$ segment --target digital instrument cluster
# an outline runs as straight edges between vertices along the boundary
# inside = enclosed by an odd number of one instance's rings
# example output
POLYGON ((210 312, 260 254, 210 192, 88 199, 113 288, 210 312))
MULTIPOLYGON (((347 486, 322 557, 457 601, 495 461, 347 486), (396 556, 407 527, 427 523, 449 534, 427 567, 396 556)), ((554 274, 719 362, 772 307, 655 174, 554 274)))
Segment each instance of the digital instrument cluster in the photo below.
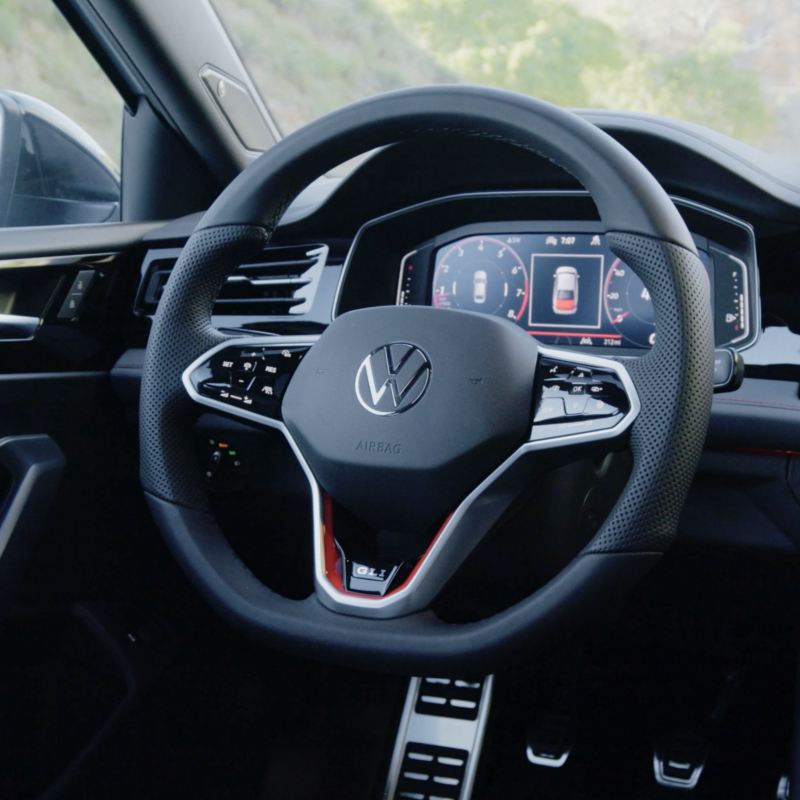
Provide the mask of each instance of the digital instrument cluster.
MULTIPOLYGON (((528 333, 551 344, 573 346, 645 349, 652 346, 657 335, 651 298, 640 278, 611 250, 603 232, 545 232, 523 233, 484 231, 485 226, 476 226, 477 230, 447 241, 442 236, 406 254, 402 259, 398 285, 397 304, 429 304, 442 309, 459 309, 500 316, 515 322, 528 333)), ((733 346, 749 338, 748 266, 733 253, 710 242, 697 250, 709 279, 714 307, 716 345, 733 346)))

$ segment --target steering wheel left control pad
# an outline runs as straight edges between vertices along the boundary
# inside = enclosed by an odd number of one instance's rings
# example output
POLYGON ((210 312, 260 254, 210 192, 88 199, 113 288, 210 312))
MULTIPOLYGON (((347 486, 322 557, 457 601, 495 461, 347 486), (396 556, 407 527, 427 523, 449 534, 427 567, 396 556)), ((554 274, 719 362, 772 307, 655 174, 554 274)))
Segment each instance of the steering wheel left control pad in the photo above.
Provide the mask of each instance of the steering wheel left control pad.
POLYGON ((279 420, 281 401, 292 375, 308 350, 310 345, 282 346, 233 344, 217 351, 202 364, 189 370, 191 385, 196 394, 230 407, 252 412, 263 417, 279 420))

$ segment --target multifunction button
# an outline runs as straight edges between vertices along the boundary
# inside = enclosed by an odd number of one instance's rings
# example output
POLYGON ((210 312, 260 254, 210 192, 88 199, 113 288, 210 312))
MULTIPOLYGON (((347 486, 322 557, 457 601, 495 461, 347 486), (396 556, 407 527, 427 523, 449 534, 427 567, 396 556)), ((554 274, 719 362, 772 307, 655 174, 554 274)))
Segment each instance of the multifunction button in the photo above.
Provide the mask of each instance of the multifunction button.
POLYGON ((744 362, 740 353, 729 348, 724 348, 715 350, 714 369, 714 392, 733 392, 741 386, 744 376, 744 362))
POLYGON ((201 370, 206 372, 196 386, 201 395, 266 416, 276 418, 280 417, 280 404, 291 377, 307 351, 309 346, 278 347, 261 346, 255 347, 231 346, 217 353, 201 370))
POLYGON ((541 358, 537 372, 537 385, 534 424, 564 423, 580 419, 599 419, 620 416, 628 411, 629 405, 626 393, 617 375, 611 371, 541 358))

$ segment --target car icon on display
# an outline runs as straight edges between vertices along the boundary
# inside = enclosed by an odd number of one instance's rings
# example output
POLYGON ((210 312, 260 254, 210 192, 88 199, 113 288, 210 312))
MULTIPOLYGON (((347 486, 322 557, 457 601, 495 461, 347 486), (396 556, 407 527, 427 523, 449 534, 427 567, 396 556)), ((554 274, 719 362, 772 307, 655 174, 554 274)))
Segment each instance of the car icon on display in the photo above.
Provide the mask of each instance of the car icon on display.
POLYGON ((555 314, 562 315, 571 315, 576 313, 578 308, 578 286, 579 276, 577 270, 571 266, 561 266, 556 269, 554 276, 552 303, 552 309, 555 314))
POLYGON ((482 270, 478 270, 474 272, 473 281, 473 302, 476 304, 483 304, 486 302, 487 290, 487 283, 488 279, 486 271, 482 270))

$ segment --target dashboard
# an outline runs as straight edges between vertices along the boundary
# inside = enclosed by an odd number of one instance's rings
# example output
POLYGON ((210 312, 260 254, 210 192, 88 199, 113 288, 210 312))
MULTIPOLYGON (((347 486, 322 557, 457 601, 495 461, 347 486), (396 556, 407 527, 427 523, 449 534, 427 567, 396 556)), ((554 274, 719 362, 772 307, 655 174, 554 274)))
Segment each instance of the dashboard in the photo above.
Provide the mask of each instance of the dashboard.
MULTIPOLYGON (((592 219, 589 207, 576 205, 576 193, 486 194, 446 198, 392 214, 364 226, 355 240, 345 272, 347 283, 369 262, 372 286, 394 280, 394 295, 381 298, 379 302, 464 310, 503 317, 550 345, 640 352, 651 348, 657 335, 654 308, 648 291, 638 276, 613 251, 600 223, 592 219), (581 213, 582 218, 544 219, 569 203, 570 210, 581 213), (376 264, 377 237, 387 242, 390 249, 376 264), (414 242, 414 232, 436 232, 414 242)), ((675 199, 690 228, 711 288, 716 346, 743 349, 753 343, 758 328, 757 275, 753 231, 746 223, 695 203, 675 199)), ((343 300, 352 302, 345 286, 343 300)))
MULTIPOLYGON (((431 304, 444 273, 436 271, 455 244, 475 236, 502 240, 518 256, 528 281, 526 306, 506 305, 506 290, 491 269, 474 264, 450 300, 486 313, 523 315, 515 321, 551 347, 568 346, 590 354, 630 357, 644 354, 653 330, 647 300, 632 283, 616 298, 600 289, 600 337, 588 336, 589 329, 574 327, 592 287, 590 278, 578 277, 575 314, 559 314, 556 328, 543 327, 534 303, 553 304, 557 268, 571 263, 545 263, 544 284, 532 270, 534 253, 546 253, 564 259, 583 254, 603 255, 603 280, 613 268, 594 204, 584 191, 545 162, 527 153, 472 139, 457 143, 417 142, 381 150, 346 174, 315 185, 287 211, 265 255, 279 263, 266 264, 262 288, 242 281, 229 287, 248 299, 237 306, 220 303, 214 323, 226 331, 314 336, 323 332, 333 316, 372 305, 431 304), (287 254, 303 254, 308 285, 284 267, 287 254), (637 306, 622 321, 611 301, 637 306), (322 246, 328 247, 324 266, 316 256, 322 246), (275 298, 282 292, 293 300, 293 307, 275 298), (491 306, 499 285, 504 300, 491 306)), ((648 167, 669 192, 688 225, 712 284, 717 343, 745 350, 746 378, 738 392, 715 395, 704 469, 704 484, 684 523, 692 535, 782 548, 790 536, 800 546, 800 521, 794 497, 800 495, 800 399, 800 193, 787 190, 788 171, 761 165, 758 173, 721 150, 701 151, 694 134, 681 137, 673 122, 658 135, 649 128, 617 135, 648 167), (740 486, 752 479, 752 507, 740 486), (740 468, 742 481, 730 479, 740 468)), ((111 368, 113 389, 133 418, 139 405, 139 381, 150 322, 159 297, 142 292, 153 275, 162 282, 200 218, 201 213, 169 222, 44 229, 31 241, 31 231, 8 229, 0 246, 7 262, 0 286, 14 300, 9 312, 45 319, 34 341, 4 344, 4 371, 17 374, 97 375, 111 368), (58 320, 59 308, 79 271, 92 268, 98 276, 78 319, 58 320), (44 306, 48 293, 62 292, 44 306)), ((218 455, 205 438, 198 445, 210 465, 218 455)), ((241 481, 233 467, 218 480, 241 481)), ((21 384, 14 378, 7 390, 18 397, 21 384)), ((245 456, 241 469, 250 470, 250 456, 245 456)), ((558 289, 569 293, 568 277, 558 289)), ((242 274, 263 276, 249 267, 242 274)))

